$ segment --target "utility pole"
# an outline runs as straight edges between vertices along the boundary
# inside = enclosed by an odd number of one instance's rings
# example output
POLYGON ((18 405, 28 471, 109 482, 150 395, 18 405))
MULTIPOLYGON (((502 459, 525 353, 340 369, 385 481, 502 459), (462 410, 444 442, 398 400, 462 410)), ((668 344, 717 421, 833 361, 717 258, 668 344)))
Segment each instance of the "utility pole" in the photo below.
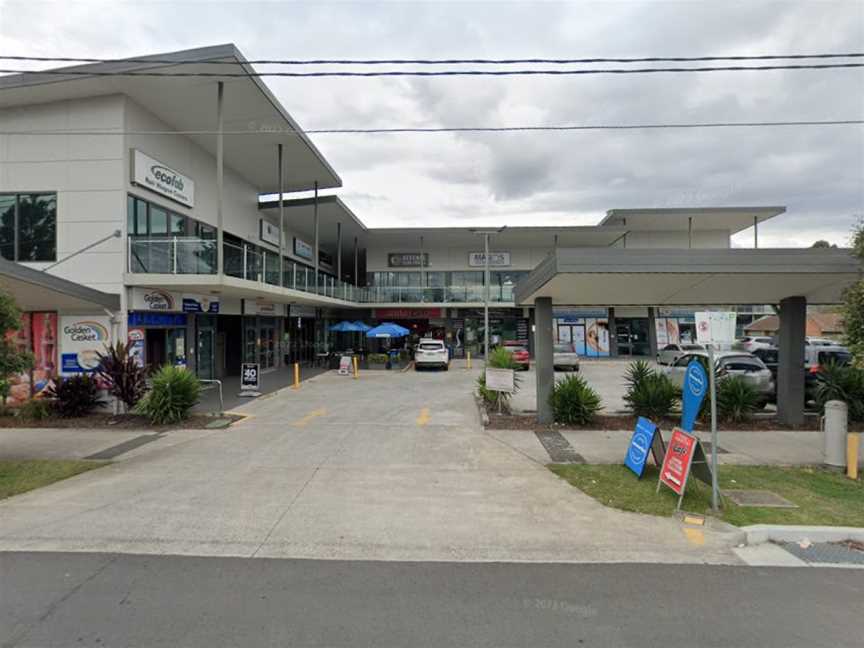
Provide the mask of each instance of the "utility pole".
POLYGON ((483 230, 471 229, 472 233, 484 235, 484 363, 488 363, 490 330, 489 323, 490 272, 489 269, 490 265, 489 250, 490 235, 502 233, 507 226, 503 226, 499 228, 491 230, 483 230))

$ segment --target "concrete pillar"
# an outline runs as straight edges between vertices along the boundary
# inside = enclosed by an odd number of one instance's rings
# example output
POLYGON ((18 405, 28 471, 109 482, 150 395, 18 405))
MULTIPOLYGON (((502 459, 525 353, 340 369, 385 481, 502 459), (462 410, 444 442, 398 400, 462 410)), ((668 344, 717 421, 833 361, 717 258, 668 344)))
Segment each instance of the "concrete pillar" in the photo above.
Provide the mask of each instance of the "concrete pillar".
POLYGON ((343 281, 342 270, 342 227, 341 222, 337 222, 337 277, 339 281, 343 281))
POLYGON ((782 423, 793 425, 804 423, 804 383, 805 379, 804 354, 806 327, 806 297, 790 297, 780 301, 779 318, 779 351, 777 396, 778 418, 782 423))
POLYGON ((220 81, 217 84, 217 146, 216 163, 217 197, 217 274, 221 276, 224 272, 223 205, 224 181, 224 114, 223 110, 224 104, 224 82, 220 81))
POLYGON ((652 360, 656 360, 658 351, 656 327, 656 322, 655 307, 648 307, 648 323, 649 331, 648 329, 649 352, 652 360))
POLYGON ((610 357, 618 357, 618 344, 616 330, 615 310, 613 306, 608 309, 608 319, 609 341, 610 357))
POLYGON ((534 338, 537 405, 537 419, 539 423, 552 423, 553 415, 549 400, 554 384, 553 347, 553 324, 552 301, 550 297, 537 297, 535 301, 534 313, 535 317, 535 334, 534 338))

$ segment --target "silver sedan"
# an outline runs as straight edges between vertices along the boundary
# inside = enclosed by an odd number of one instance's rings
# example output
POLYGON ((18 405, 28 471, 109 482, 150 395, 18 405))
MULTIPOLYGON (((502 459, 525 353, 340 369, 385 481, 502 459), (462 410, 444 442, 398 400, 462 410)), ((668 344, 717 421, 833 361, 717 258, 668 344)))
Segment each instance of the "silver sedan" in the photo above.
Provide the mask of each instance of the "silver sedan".
MULTIPOLYGON (((727 376, 739 376, 757 390, 762 398, 762 405, 772 401, 775 395, 775 386, 771 372, 759 358, 749 353, 737 351, 715 353, 715 367, 716 375, 720 378, 727 376)), ((677 386, 682 387, 687 365, 695 358, 704 358, 707 362, 707 351, 696 351, 682 356, 671 366, 664 369, 667 375, 677 386)))
POLYGON ((573 345, 568 343, 555 343, 553 351, 553 364, 555 369, 574 371, 579 371, 579 357, 573 345))

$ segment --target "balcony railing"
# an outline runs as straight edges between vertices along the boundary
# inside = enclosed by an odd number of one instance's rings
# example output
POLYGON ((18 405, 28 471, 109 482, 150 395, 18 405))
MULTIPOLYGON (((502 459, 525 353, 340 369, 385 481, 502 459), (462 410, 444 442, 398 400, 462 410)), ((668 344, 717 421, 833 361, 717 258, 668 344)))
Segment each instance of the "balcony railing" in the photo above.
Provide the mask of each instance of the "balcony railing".
MULTIPOLYGON (((225 242, 223 246, 225 275, 248 281, 291 289, 357 303, 483 303, 485 294, 483 286, 413 287, 385 287, 381 286, 361 287, 342 281, 320 271, 316 283, 314 269, 285 258, 282 267, 282 279, 280 283, 280 267, 278 254, 246 245, 239 245, 225 242)), ((179 237, 147 239, 129 237, 128 241, 129 271, 133 273, 188 274, 213 275, 217 270, 216 240, 179 237)), ((490 302, 505 303, 513 301, 513 286, 490 286, 490 302)))

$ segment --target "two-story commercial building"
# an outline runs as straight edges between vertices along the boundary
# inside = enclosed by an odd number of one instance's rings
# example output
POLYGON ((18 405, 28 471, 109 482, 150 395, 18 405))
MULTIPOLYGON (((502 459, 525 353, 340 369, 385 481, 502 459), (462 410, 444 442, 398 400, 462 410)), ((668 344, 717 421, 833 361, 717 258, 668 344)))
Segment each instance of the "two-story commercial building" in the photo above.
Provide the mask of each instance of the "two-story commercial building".
MULTIPOLYGON (((329 324, 342 318, 400 322, 418 334, 446 339, 456 353, 479 352, 486 334, 493 340, 518 339, 533 347, 534 305, 516 300, 516 285, 560 250, 728 250, 732 235, 786 211, 778 206, 683 209, 612 209, 593 226, 509 227, 491 234, 487 284, 483 233, 467 228, 369 228, 332 192, 342 186, 339 176, 284 107, 231 44, 122 61, 73 66, 45 74, 0 76, 0 248, 2 281, 27 311, 19 342, 38 352, 33 389, 56 373, 73 373, 93 367, 96 350, 113 338, 129 342, 144 364, 184 364, 205 379, 238 373, 242 361, 258 361, 266 372, 292 362, 310 362, 330 344, 329 324), (483 307, 487 298, 491 304, 489 332, 484 329, 483 307), (314 192, 314 197, 290 198, 294 192, 314 192)), ((555 305, 553 335, 588 356, 652 354, 658 343, 693 337, 693 308, 679 302, 607 301, 601 295, 555 305)), ((748 304, 729 294, 729 304, 748 304)), ((758 301, 751 311, 764 312, 758 301)))

